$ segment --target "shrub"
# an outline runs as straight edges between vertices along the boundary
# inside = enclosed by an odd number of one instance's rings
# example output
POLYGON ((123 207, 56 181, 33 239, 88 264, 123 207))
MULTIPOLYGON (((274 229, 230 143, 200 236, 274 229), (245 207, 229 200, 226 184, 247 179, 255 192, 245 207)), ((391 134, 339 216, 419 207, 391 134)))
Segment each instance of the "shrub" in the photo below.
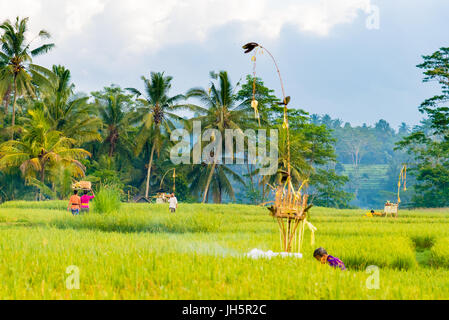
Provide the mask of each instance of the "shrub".
POLYGON ((435 244, 431 249, 430 259, 430 263, 435 267, 449 268, 449 238, 441 238, 437 240, 435 244))
POLYGON ((99 191, 96 195, 93 204, 93 211, 96 213, 105 214, 115 212, 119 210, 121 205, 120 195, 120 191, 116 188, 112 186, 102 186, 99 191))

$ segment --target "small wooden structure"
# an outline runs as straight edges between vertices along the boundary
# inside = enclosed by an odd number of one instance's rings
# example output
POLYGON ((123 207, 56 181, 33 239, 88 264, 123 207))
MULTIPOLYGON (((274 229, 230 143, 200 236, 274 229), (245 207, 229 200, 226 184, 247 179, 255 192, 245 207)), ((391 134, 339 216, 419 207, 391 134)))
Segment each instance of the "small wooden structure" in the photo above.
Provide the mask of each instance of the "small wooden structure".
POLYGON ((406 182, 407 166, 403 165, 400 172, 399 177, 398 184, 397 199, 397 203, 391 203, 387 201, 384 207, 384 210, 385 216, 389 216, 388 215, 396 217, 398 216, 398 209, 399 205, 401 202, 400 195, 400 191, 403 185, 403 190, 405 191, 407 190, 406 186, 406 182))
POLYGON ((170 194, 162 193, 158 193, 157 195, 152 198, 155 198, 156 200, 156 204, 162 204, 167 203, 170 198, 170 194))
POLYGON ((399 204, 397 203, 393 203, 387 202, 384 207, 384 211, 386 218, 388 215, 392 216, 397 217, 398 213, 398 208, 399 204))
POLYGON ((307 204, 308 198, 307 194, 302 195, 301 190, 307 181, 302 184, 298 191, 295 191, 289 178, 284 186, 284 187, 278 186, 275 190, 275 200, 267 203, 273 203, 274 205, 268 208, 272 216, 277 220, 280 232, 280 244, 283 251, 288 253, 295 252, 300 253, 303 240, 305 226, 307 225, 312 233, 312 244, 316 228, 307 221, 307 212, 313 206, 307 204))

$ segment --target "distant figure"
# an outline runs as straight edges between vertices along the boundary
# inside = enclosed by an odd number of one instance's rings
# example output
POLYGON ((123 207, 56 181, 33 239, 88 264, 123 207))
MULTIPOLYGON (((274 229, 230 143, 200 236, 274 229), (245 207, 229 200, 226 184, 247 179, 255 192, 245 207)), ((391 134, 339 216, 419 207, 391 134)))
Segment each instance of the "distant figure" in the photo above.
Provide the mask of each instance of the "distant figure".
POLYGON ((70 198, 67 210, 69 211, 69 208, 71 211, 73 216, 74 215, 79 215, 80 208, 81 202, 81 198, 76 194, 78 194, 78 190, 74 190, 74 193, 70 198))
POLYGON ((172 193, 168 201, 169 202, 169 206, 170 212, 175 213, 178 206, 178 203, 177 198, 176 198, 174 193, 172 193))
POLYGON ((93 190, 91 190, 92 194, 93 195, 88 195, 89 191, 84 191, 83 197, 82 195, 80 199, 81 201, 81 212, 89 212, 89 201, 95 197, 93 190))
POLYGON ((313 254, 314 258, 315 258, 323 264, 327 264, 326 263, 335 268, 337 267, 341 269, 342 270, 346 270, 346 268, 343 262, 339 259, 335 257, 328 255, 327 251, 323 248, 321 247, 317 249, 316 249, 313 254))

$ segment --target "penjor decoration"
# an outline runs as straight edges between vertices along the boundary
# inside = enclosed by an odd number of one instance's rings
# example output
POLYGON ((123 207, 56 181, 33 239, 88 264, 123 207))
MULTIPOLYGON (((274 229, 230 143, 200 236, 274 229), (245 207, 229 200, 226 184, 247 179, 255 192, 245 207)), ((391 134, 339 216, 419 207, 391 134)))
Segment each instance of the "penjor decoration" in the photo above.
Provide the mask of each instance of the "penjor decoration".
POLYGON ((254 64, 253 73, 253 97, 251 105, 254 110, 256 119, 258 119, 260 126, 260 118, 258 110, 258 102, 255 97, 256 91, 256 64, 257 60, 256 55, 259 51, 262 53, 266 51, 274 63, 277 73, 279 77, 282 91, 283 101, 278 104, 283 106, 284 111, 283 124, 283 129, 286 130, 287 144, 287 172, 279 171, 283 176, 281 183, 277 186, 272 188, 275 195, 275 200, 262 204, 264 205, 272 203, 272 206, 268 208, 272 216, 277 220, 280 233, 280 244, 283 251, 288 253, 295 252, 300 253, 303 240, 305 226, 307 226, 311 232, 311 242, 314 243, 314 233, 317 229, 307 221, 307 214, 312 205, 308 205, 308 194, 302 194, 303 187, 307 184, 307 180, 303 181, 298 190, 294 188, 291 177, 291 163, 288 115, 288 105, 290 101, 290 97, 285 95, 284 87, 280 71, 276 61, 270 52, 259 44, 251 41, 243 46, 245 53, 255 52, 252 58, 254 64))

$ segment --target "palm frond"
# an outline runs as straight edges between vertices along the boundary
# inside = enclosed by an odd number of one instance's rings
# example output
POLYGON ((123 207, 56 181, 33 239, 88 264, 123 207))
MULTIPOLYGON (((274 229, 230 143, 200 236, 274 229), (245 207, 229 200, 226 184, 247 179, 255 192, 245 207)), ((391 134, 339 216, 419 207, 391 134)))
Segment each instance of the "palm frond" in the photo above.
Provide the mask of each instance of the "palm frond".
POLYGON ((130 92, 138 97, 142 95, 140 91, 134 88, 126 88, 124 89, 130 91, 130 92))
POLYGON ((38 56, 47 53, 55 47, 55 44, 45 44, 31 51, 31 55, 34 56, 38 56))

